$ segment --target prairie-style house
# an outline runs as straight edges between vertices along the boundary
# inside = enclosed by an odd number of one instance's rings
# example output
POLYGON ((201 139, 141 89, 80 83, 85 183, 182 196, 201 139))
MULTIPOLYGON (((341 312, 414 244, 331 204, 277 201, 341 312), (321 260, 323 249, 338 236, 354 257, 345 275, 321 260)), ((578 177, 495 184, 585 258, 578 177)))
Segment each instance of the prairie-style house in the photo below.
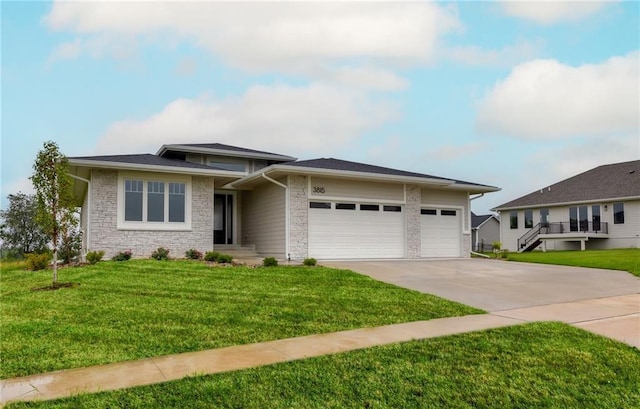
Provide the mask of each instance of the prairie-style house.
POLYGON ((253 249, 262 256, 299 260, 309 257, 325 259, 469 257, 471 249, 470 195, 498 191, 496 187, 470 182, 330 158, 300 160, 286 155, 215 143, 163 145, 155 154, 139 154, 81 157, 69 158, 75 181, 75 193, 82 208, 81 224, 84 232, 83 251, 103 250, 110 256, 120 251, 131 250, 135 257, 148 257, 158 246, 169 248, 173 257, 180 257, 191 247, 202 251, 223 250, 229 246, 245 246, 253 249))

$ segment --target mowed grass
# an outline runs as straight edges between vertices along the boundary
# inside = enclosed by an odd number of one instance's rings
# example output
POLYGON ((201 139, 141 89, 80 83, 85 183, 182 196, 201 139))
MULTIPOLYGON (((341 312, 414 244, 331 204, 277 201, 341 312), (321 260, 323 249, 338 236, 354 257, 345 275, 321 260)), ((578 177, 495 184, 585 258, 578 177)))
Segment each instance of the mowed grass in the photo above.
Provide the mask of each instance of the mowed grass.
POLYGON ((561 251, 549 251, 545 253, 539 251, 523 253, 509 253, 507 260, 514 261, 575 266, 620 270, 627 271, 635 275, 640 277, 640 249, 614 249, 612 250, 561 251))
POLYGON ((31 288, 50 285, 51 271, 34 272, 22 271, 11 265, 2 265, 0 306, 2 317, 0 352, 2 359, 0 374, 2 379, 57 370, 192 351, 364 327, 478 313, 482 311, 433 296, 399 288, 349 271, 317 267, 280 267, 274 268, 212 267, 200 262, 136 260, 127 262, 102 262, 92 266, 61 269, 59 281, 80 283, 80 287, 46 291, 32 291, 31 288))
POLYGON ((12 404, 8 408, 254 408, 520 408, 575 408, 620 409, 640 407, 640 352, 635 348, 559 323, 535 323, 518 326, 398 344, 221 374, 195 377, 167 383, 88 395, 82 395, 55 401, 12 404))

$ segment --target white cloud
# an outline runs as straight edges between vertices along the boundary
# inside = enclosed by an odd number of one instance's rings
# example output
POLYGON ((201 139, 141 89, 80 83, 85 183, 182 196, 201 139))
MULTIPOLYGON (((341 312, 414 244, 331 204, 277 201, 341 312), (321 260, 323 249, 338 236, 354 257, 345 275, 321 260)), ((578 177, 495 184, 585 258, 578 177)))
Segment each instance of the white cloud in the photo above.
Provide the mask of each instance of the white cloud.
POLYGON ((504 12, 508 15, 536 22, 540 24, 550 24, 565 21, 577 21, 588 17, 598 12, 609 3, 613 0, 607 0, 603 1, 597 0, 569 1, 547 0, 508 0, 500 2, 504 12))
MULTIPOLYGON (((51 29, 73 31, 98 44, 104 45, 121 38, 172 45, 183 40, 207 49, 233 66, 251 72, 276 71, 290 73, 312 73, 338 62, 353 66, 353 60, 375 61, 385 64, 402 64, 427 61, 433 56, 439 38, 442 34, 460 27, 455 7, 444 7, 428 2, 231 2, 56 2, 44 20, 51 29)), ((55 51, 62 57, 65 52, 55 51)))
POLYGON ((495 50, 483 49, 477 46, 452 47, 448 49, 444 49, 441 53, 443 57, 453 61, 467 65, 474 66, 505 67, 510 67, 523 61, 532 59, 539 53, 542 46, 540 42, 532 42, 522 41, 514 45, 505 46, 501 49, 495 50))
POLYGON ((330 71, 326 74, 326 78, 340 84, 353 87, 365 89, 370 89, 387 91, 401 90, 407 87, 407 81, 390 71, 369 66, 361 67, 355 67, 345 66, 330 71))
POLYGON ((162 143, 193 143, 218 142, 288 153, 305 152, 321 153, 335 151, 360 137, 362 132, 394 119, 397 115, 395 107, 386 103, 367 99, 366 94, 317 83, 304 87, 295 87, 283 85, 250 87, 242 96, 220 100, 216 100, 205 96, 198 99, 179 99, 167 104, 161 112, 141 120, 128 120, 115 123, 99 140, 97 153, 154 152, 162 143))
POLYGON ((174 68, 173 72, 177 75, 183 77, 187 77, 192 75, 196 72, 197 68, 197 64, 194 58, 186 57, 182 58, 174 68))
POLYGON ((15 194, 21 192, 27 194, 34 194, 35 192, 33 185, 31 181, 28 177, 23 176, 16 179, 12 180, 7 183, 2 182, 2 196, 3 200, 10 194, 15 194))
POLYGON ((51 63, 55 62, 59 60, 74 59, 78 57, 82 53, 83 49, 82 41, 78 37, 74 41, 70 42, 66 42, 58 45, 49 56, 49 62, 51 63))
POLYGON ((553 60, 536 60, 516 66, 507 78, 497 83, 480 102, 476 125, 482 133, 508 135, 526 139, 539 140, 578 136, 599 136, 617 134, 638 134, 640 130, 640 88, 639 52, 634 52, 622 57, 614 57, 600 64, 572 67, 553 60))
POLYGON ((529 160, 532 165, 544 157, 548 164, 549 175, 547 184, 551 184, 604 164, 616 163, 640 159, 640 135, 625 135, 621 136, 599 138, 595 141, 587 140, 572 144, 553 152, 540 153, 529 160))

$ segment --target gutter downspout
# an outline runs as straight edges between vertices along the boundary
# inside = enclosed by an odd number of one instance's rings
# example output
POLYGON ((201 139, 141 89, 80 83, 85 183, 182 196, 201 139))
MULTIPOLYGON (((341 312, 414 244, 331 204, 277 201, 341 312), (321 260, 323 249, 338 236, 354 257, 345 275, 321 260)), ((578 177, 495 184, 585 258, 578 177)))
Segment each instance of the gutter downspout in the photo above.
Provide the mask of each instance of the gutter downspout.
POLYGON ((277 185, 285 189, 285 253, 286 259, 290 261, 290 202, 289 191, 288 186, 273 179, 266 175, 265 173, 261 173, 261 175, 264 179, 277 185))
MULTIPOLYGON (((471 232, 472 238, 473 236, 473 231, 471 219, 471 208, 470 210, 471 201, 478 199, 484 196, 485 193, 482 193, 477 196, 473 197, 472 198, 469 194, 469 229, 471 232)), ((490 257, 480 253, 475 252, 472 247, 470 252, 471 254, 482 257, 489 258, 491 258, 490 257)), ((476 246, 477 244, 478 236, 477 238, 478 233, 476 229, 476 246)))
POLYGON ((69 174, 69 176, 73 178, 87 183, 88 187, 87 193, 88 197, 87 208, 88 206, 87 212, 87 218, 86 235, 87 243, 85 255, 89 251, 91 234, 90 235, 91 228, 90 230, 91 200, 92 193, 91 190, 91 184, 90 180, 77 176, 78 175, 69 174))

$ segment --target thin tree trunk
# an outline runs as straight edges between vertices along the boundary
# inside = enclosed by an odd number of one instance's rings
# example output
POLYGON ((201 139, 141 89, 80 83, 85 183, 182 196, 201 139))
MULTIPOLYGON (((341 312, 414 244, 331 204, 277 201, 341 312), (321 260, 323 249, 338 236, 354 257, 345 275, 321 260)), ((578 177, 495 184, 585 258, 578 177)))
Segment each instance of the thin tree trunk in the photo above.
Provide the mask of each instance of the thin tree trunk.
POLYGON ((57 248, 54 248, 53 253, 53 286, 55 286, 57 282, 58 278, 57 269, 57 255, 58 251, 57 248))

